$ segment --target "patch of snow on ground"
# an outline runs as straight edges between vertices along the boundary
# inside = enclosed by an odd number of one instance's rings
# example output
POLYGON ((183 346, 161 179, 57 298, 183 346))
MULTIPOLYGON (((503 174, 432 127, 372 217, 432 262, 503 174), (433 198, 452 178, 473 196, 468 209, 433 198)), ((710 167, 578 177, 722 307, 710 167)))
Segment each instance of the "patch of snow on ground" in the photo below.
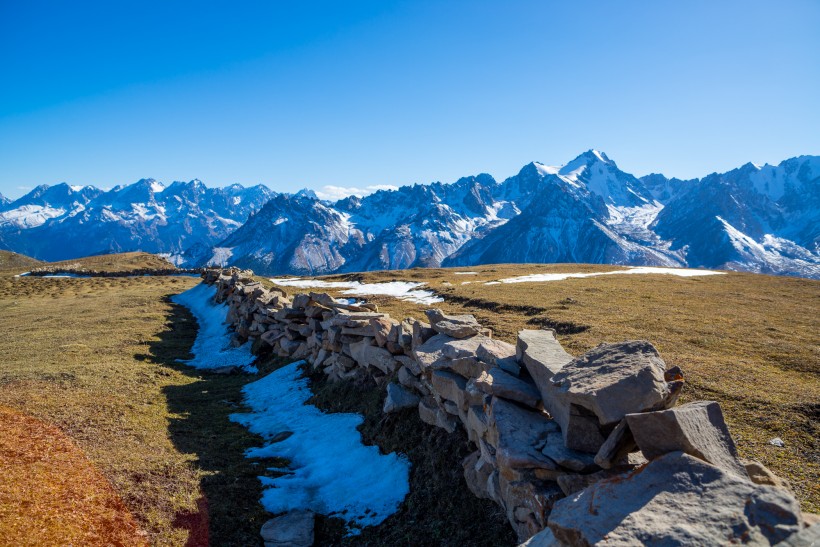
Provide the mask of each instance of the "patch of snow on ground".
POLYGON ((407 282, 399 281, 376 283, 363 283, 356 281, 327 281, 311 279, 291 278, 272 278, 269 280, 277 285, 304 288, 344 289, 341 294, 357 296, 376 295, 392 296, 400 299, 425 305, 430 305, 444 301, 444 299, 435 295, 432 291, 418 289, 426 284, 418 282, 407 282))
POLYGON ((502 279, 498 282, 490 282, 485 284, 536 282, 558 281, 573 278, 582 278, 612 275, 645 274, 664 274, 685 277, 716 275, 722 275, 726 273, 708 270, 673 268, 647 267, 635 267, 630 269, 596 273, 560 273, 534 274, 502 279))
POLYGON ((478 275, 478 272, 470 271, 465 271, 461 272, 454 272, 454 275, 478 275))
POLYGON ((396 511, 409 491, 409 461, 395 453, 382 455, 377 446, 363 446, 357 427, 364 420, 360 415, 345 413, 324 413, 306 402, 312 396, 307 379, 302 376, 298 368, 304 361, 288 365, 243 388, 246 403, 253 413, 231 415, 231 419, 267 440, 282 432, 289 431, 293 434, 281 441, 250 449, 245 453, 248 458, 287 458, 290 462, 289 469, 276 469, 287 474, 276 478, 258 477, 265 487, 261 501, 266 510, 277 513, 300 509, 308 509, 326 515, 334 515, 346 519, 355 534, 359 527, 379 524, 396 511))
POLYGON ((251 343, 249 342, 239 347, 233 347, 230 343, 231 335, 225 322, 228 308, 227 304, 218 304, 213 301, 218 288, 201 283, 184 292, 173 296, 171 301, 189 308, 199 324, 197 336, 191 351, 195 355, 193 359, 180 361, 186 364, 201 369, 210 369, 228 366, 238 366, 249 372, 258 372, 251 364, 256 358, 251 354, 251 343))

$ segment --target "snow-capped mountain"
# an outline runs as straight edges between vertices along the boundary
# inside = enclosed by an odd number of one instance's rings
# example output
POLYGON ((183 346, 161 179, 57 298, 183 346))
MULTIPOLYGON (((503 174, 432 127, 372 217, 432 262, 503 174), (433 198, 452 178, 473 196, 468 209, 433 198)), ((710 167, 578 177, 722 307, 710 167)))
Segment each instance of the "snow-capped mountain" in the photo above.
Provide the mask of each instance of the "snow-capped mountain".
POLYGON ((207 188, 201 181, 175 182, 167 187, 152 179, 143 179, 132 184, 105 191, 91 186, 79 187, 63 183, 52 186, 41 185, 19 199, 0 206, 0 247, 45 260, 59 260, 100 253, 134 250, 163 253, 179 263, 184 251, 196 246, 210 248, 245 222, 250 214, 263 206, 275 193, 261 185, 248 188, 237 185, 221 188, 207 188))
POLYGON ((139 250, 166 253, 178 263, 192 266, 234 264, 270 274, 315 274, 432 266, 459 266, 507 262, 574 262, 701 267, 820 277, 820 156, 803 156, 786 160, 776 166, 747 164, 729 172, 686 181, 654 174, 638 178, 625 172, 603 153, 591 149, 561 167, 532 162, 501 183, 484 173, 450 183, 419 184, 331 202, 321 200, 308 188, 293 194, 276 194, 263 186, 208 189, 198 180, 165 186, 151 178, 105 192, 92 187, 42 186, 16 201, 0 205, 0 247, 51 260, 109 251, 139 250))
POLYGON ((426 266, 466 266, 485 263, 576 262, 672 266, 696 266, 820 277, 820 178, 819 158, 795 158, 774 166, 754 167, 750 165, 722 175, 715 174, 700 180, 683 181, 654 173, 640 179, 619 169, 604 153, 590 149, 564 166, 554 167, 535 162, 525 165, 519 173, 499 183, 487 174, 464 178, 452 184, 415 185, 327 204, 302 193, 298 207, 288 199, 275 199, 208 255, 212 264, 230 252, 230 261, 268 273, 317 274, 426 266))
POLYGON ((820 157, 802 156, 784 161, 777 166, 766 165, 762 167, 749 163, 723 174, 712 174, 691 185, 671 200, 657 216, 651 227, 654 232, 672 243, 672 249, 681 250, 689 266, 733 269, 766 273, 803 275, 820 278, 820 157))

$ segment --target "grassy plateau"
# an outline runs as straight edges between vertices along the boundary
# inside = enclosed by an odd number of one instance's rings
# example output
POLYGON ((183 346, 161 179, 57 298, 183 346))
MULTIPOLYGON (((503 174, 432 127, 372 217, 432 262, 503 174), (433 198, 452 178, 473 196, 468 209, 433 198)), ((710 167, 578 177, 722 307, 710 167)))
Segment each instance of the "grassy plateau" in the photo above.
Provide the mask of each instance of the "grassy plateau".
MULTIPOLYGON (((241 387, 256 378, 244 375, 220 376, 197 371, 176 362, 187 357, 197 326, 187 310, 171 303, 168 298, 193 286, 198 279, 186 277, 44 278, 13 277, 38 265, 0 254, 0 317, 5 335, 0 350, 0 453, 4 480, 0 482, 0 545, 55 544, 260 545, 258 529, 268 516, 257 502, 262 491, 256 478, 269 463, 244 459, 243 451, 261 441, 228 419, 229 413, 242 411, 241 387), (83 492, 88 502, 84 525, 70 507, 83 492), (27 501, 33 488, 31 476, 46 495, 27 501)), ((742 456, 757 459, 790 481, 805 511, 820 511, 820 318, 820 281, 736 273, 688 279, 665 275, 618 275, 537 283, 484 285, 502 278, 535 273, 613 271, 617 267, 577 265, 502 265, 469 268, 379 272, 322 278, 328 280, 421 281, 444 297, 443 310, 472 313, 501 339, 513 342, 519 329, 552 327, 570 353, 579 354, 600 343, 642 338, 655 343, 668 365, 681 365, 687 377, 684 400, 709 399, 720 401, 742 456), (785 440, 783 449, 768 444, 774 436, 785 440)), ((411 414, 382 418, 380 390, 373 385, 329 384, 313 377, 314 403, 329 411, 358 411, 366 417, 361 429, 365 442, 407 454, 413 464, 410 495, 398 514, 356 538, 344 538, 338 521, 320 520, 316 536, 325 544, 432 544, 515 543, 498 509, 465 493, 458 465, 464 440, 426 426, 411 414)), ((149 255, 131 253, 72 261, 80 268, 119 271, 155 264, 149 255)), ((423 306, 387 297, 366 297, 395 317, 423 317, 423 306)), ((258 363, 263 374, 283 363, 266 357, 258 363)))

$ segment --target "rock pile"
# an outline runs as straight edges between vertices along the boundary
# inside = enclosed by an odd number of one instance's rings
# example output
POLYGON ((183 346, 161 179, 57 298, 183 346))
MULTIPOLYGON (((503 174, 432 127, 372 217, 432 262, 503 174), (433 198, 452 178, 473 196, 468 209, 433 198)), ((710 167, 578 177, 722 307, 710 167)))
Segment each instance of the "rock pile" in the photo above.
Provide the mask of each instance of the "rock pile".
POLYGON ((668 368, 652 344, 641 340, 603 345, 575 358, 564 351, 551 330, 521 330, 516 345, 497 340, 470 315, 448 315, 437 309, 426 310, 427 322, 413 319, 395 320, 372 304, 350 305, 321 292, 289 296, 283 291, 265 289, 247 270, 207 270, 204 282, 217 285, 217 300, 229 303, 228 322, 234 326, 236 345, 253 339, 255 350, 303 360, 335 381, 369 377, 386 390, 384 413, 416 407, 423 421, 452 433, 463 428, 474 450, 463 462, 465 480, 472 493, 500 504, 520 539, 530 545, 594 544, 606 540, 622 544, 705 544, 734 542, 775 543, 797 536, 808 526, 797 503, 782 481, 759 463, 740 461, 718 404, 704 401, 674 406, 685 381, 679 368, 668 368))

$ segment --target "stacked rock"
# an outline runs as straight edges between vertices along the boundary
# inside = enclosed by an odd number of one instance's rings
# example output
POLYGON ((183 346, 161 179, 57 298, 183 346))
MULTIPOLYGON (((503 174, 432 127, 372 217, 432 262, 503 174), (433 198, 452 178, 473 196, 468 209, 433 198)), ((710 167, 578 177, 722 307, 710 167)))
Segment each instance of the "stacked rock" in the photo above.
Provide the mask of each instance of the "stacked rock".
POLYGON ((717 402, 702 401, 675 407, 685 380, 679 367, 668 368, 652 344, 643 340, 601 345, 577 358, 564 351, 552 330, 521 330, 516 345, 497 340, 470 315, 448 315, 437 309, 426 310, 427 322, 410 319, 397 321, 371 304, 350 305, 321 292, 289 296, 280 289, 265 289, 247 270, 207 271, 203 280, 218 287, 216 300, 229 303, 228 321, 235 329, 234 344, 255 341, 254 350, 307 361, 314 370, 320 370, 332 381, 369 378, 386 390, 384 413, 417 407, 421 420, 452 433, 464 430, 473 452, 462 462, 467 486, 477 496, 500 504, 520 539, 530 545, 589 545, 605 541, 626 544, 702 544, 744 542, 767 544, 820 533, 818 526, 808 528, 814 517, 804 516, 786 484, 758 462, 741 462, 717 402))

